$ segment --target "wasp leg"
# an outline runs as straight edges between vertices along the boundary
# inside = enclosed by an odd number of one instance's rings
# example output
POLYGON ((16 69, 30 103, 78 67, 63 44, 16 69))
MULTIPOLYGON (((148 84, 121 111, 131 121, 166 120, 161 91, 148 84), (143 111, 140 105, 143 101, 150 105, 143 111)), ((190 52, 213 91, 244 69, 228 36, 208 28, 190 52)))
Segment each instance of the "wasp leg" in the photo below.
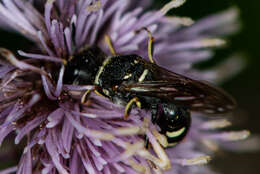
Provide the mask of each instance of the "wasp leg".
POLYGON ((158 105, 156 104, 152 104, 151 107, 151 114, 152 122, 154 125, 157 119, 158 111, 158 105))
POLYGON ((136 31, 136 33, 138 33, 142 31, 143 30, 145 30, 148 34, 149 38, 148 45, 148 54, 149 60, 153 63, 155 63, 153 56, 154 50, 154 37, 153 37, 151 32, 145 27, 141 28, 141 29, 136 31))
POLYGON ((145 144, 145 148, 148 149, 149 149, 151 145, 149 141, 149 139, 145 134, 144 140, 145 144))
POLYGON ((128 102, 126 106, 124 115, 124 119, 127 119, 129 116, 129 114, 131 110, 132 105, 135 104, 136 104, 138 108, 141 108, 141 103, 137 97, 132 98, 129 102, 128 102))
POLYGON ((115 55, 113 56, 117 55, 115 49, 111 40, 110 36, 106 34, 105 37, 105 41, 107 44, 109 48, 111 53, 113 54, 111 55, 115 55))
POLYGON ((98 95, 104 97, 104 95, 102 95, 102 94, 98 92, 96 85, 93 89, 90 89, 85 92, 81 98, 81 102, 82 104, 86 103, 87 100, 91 92, 94 92, 98 95))
POLYGON ((100 93, 96 88, 94 91, 98 96, 105 97, 104 95, 100 93))
POLYGON ((86 103, 87 100, 90 94, 90 93, 94 91, 93 89, 90 89, 86 91, 81 98, 81 102, 82 104, 86 103))

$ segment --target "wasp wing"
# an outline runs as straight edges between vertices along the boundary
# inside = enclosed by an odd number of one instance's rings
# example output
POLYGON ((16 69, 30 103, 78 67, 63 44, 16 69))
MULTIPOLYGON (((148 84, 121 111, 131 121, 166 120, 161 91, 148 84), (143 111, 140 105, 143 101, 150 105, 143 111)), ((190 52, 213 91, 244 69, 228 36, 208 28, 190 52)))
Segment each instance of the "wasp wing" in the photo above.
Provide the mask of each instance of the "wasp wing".
POLYGON ((153 81, 146 81, 134 83, 126 84, 123 85, 122 89, 140 96, 147 96, 159 98, 163 100, 175 103, 175 104, 189 107, 191 110, 209 114, 219 114, 228 112, 234 109, 235 105, 235 102, 232 97, 222 90, 209 84, 206 82, 198 81, 170 71, 149 62, 144 61, 146 68, 151 72, 153 77, 153 81))

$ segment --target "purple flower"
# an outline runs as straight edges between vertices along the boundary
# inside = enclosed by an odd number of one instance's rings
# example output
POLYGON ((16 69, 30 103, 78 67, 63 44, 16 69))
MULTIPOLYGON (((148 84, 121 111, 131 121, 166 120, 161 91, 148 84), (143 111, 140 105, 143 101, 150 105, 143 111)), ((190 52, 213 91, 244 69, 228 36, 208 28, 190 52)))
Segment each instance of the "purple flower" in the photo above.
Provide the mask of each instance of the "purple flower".
POLYGON ((66 63, 76 52, 88 45, 98 45, 107 55, 111 55, 109 48, 105 41, 105 35, 109 35, 118 54, 137 54, 147 59, 148 36, 146 31, 135 33, 143 27, 149 28, 156 41, 154 55, 156 62, 161 66, 173 71, 199 79, 217 82, 229 77, 240 70, 244 64, 238 59, 232 58, 215 68, 207 71, 200 71, 192 68, 192 64, 212 58, 214 52, 209 48, 222 46, 226 43, 220 37, 236 31, 238 24, 236 20, 238 10, 232 9, 206 18, 194 23, 190 18, 164 15, 171 9, 183 4, 185 0, 173 0, 159 10, 147 11, 143 9, 150 4, 150 0, 55 0, 42 1, 38 0, 3 0, 0 4, 0 19, 2 28, 14 30, 34 42, 35 46, 28 50, 18 50, 17 54, 1 47, 0 52, 5 59, 0 62, 1 91, 0 96, 0 145, 11 132, 16 132, 15 144, 19 144, 22 139, 26 139, 27 143, 17 167, 10 168, 0 173, 4 174, 15 171, 19 174, 53 174, 57 173, 68 174, 85 173, 94 174, 103 173, 107 174, 125 173, 129 174, 142 173, 214 173, 206 166, 200 166, 210 161, 210 156, 221 147, 228 149, 240 149, 239 144, 233 141, 245 139, 249 136, 249 131, 225 132, 218 130, 231 124, 227 119, 210 119, 201 114, 192 113, 192 125, 186 138, 175 147, 165 149, 161 145, 165 138, 150 121, 150 111, 133 109, 128 120, 123 119, 124 107, 114 104, 109 100, 93 93, 85 106, 81 104, 80 100, 85 91, 93 87, 89 85, 82 86, 64 84, 63 79, 66 63), (144 136, 148 137, 152 147, 148 150, 144 145, 144 136))

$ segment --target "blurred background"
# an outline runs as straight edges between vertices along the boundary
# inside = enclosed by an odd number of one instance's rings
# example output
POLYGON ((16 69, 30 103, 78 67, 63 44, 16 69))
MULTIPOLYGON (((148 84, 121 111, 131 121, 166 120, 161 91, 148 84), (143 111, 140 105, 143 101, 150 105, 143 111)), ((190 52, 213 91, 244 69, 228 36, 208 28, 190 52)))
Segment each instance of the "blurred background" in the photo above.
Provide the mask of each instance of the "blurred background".
MULTIPOLYGON (((242 53, 247 63, 247 67, 240 74, 223 84, 223 87, 232 95, 236 98, 240 109, 239 112, 242 112, 245 117, 240 117, 240 113, 234 119, 240 122, 238 127, 241 129, 246 128, 250 130, 254 134, 260 134, 260 75, 260 27, 260 1, 254 0, 189 0, 181 7, 174 10, 174 14, 181 16, 187 16, 191 17, 195 20, 231 7, 238 7, 240 10, 240 18, 242 25, 241 31, 237 34, 229 38, 229 48, 219 52, 215 58, 215 61, 224 57, 230 56, 234 52, 242 53)), ((216 159, 213 160, 212 164, 219 173, 230 174, 260 174, 260 152, 255 152, 240 154, 226 152, 218 155, 216 159)), ((20 36, 0 30, 0 45, 11 49, 15 49, 24 48, 24 44, 29 43, 20 36)), ((0 169, 3 164, 3 160, 8 161, 8 157, 15 156, 16 151, 14 154, 7 154, 7 159, 0 159, 0 169)), ((166 0, 162 1, 157 1, 155 2, 166 4, 166 0)))

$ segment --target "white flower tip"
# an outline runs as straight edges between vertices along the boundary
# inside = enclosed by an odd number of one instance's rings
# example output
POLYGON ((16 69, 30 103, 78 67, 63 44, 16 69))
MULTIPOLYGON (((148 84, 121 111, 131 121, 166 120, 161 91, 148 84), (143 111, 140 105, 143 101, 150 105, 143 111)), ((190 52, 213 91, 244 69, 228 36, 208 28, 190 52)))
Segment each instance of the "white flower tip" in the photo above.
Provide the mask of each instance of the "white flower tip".
POLYGON ((182 161, 182 165, 185 166, 199 165, 203 165, 208 163, 211 159, 211 157, 209 156, 201 156, 199 157, 198 157, 190 159, 183 159, 182 161))
POLYGON ((49 122, 53 121, 53 118, 50 116, 48 116, 47 119, 49 122))
POLYGON ((28 147, 25 147, 23 151, 23 154, 26 154, 28 151, 29 150, 28 147))
POLYGON ((56 19, 54 19, 51 21, 53 27, 54 27, 55 30, 55 25, 59 23, 58 22, 56 19))
POLYGON ((65 27, 64 32, 65 33, 71 34, 70 33, 70 28, 69 27, 65 27))
POLYGON ((114 139, 115 138, 114 135, 113 135, 110 133, 105 132, 101 131, 91 130, 91 135, 92 133, 93 137, 101 140, 110 141, 114 139))
POLYGON ((41 99, 41 95, 37 93, 35 94, 34 94, 28 104, 31 105, 35 104, 36 103, 41 99))
POLYGON ((76 24, 77 20, 77 15, 75 14, 74 13, 71 19, 71 24, 76 24))
POLYGON ((67 154, 63 154, 63 156, 65 159, 69 159, 70 158, 70 154, 66 153, 67 154))
POLYGON ((202 142, 207 148, 214 152, 218 151, 219 150, 219 146, 218 145, 215 141, 211 140, 209 140, 203 139, 202 142))
POLYGON ((56 123, 55 125, 55 122, 50 122, 46 124, 46 128, 51 128, 55 127, 56 123))
POLYGON ((177 25, 189 26, 193 24, 194 24, 194 20, 188 17, 167 17, 167 20, 170 24, 177 25))
POLYGON ((128 135, 135 135, 140 134, 145 132, 143 130, 136 126, 132 126, 134 127, 124 127, 116 129, 115 134, 119 136, 128 135))
POLYGON ((181 20, 181 24, 183 24, 185 26, 189 26, 195 23, 196 22, 192 19, 188 17, 182 17, 181 20))
POLYGON ((218 129, 227 127, 231 125, 231 122, 225 119, 220 119, 222 120, 215 120, 206 122, 202 125, 202 129, 218 129))
POLYGON ((49 173, 49 169, 48 168, 44 168, 43 170, 42 168, 41 174, 48 174, 49 173))
POLYGON ((227 43, 226 42, 226 41, 222 39, 214 38, 210 38, 212 39, 205 39, 201 40, 201 43, 202 47, 217 47, 222 46, 227 43))
POLYGON ((250 135, 250 131, 246 130, 241 131, 233 132, 224 133, 224 140, 231 141, 235 141, 247 139, 250 135))
POLYGON ((23 55, 25 53, 21 50, 19 50, 17 52, 19 55, 23 55))
POLYGON ((160 144, 165 148, 169 145, 166 137, 158 132, 156 129, 152 129, 154 130, 152 132, 155 137, 160 144))
POLYGON ((96 118, 99 117, 95 114, 85 113, 87 114, 83 113, 83 115, 89 118, 96 118))
POLYGON ((164 6, 160 11, 161 11, 164 16, 169 10, 171 10, 172 8, 176 8, 184 4, 186 0, 171 0, 171 2, 170 2, 165 5, 164 6))
POLYGON ((8 61, 13 64, 14 64, 18 61, 17 60, 11 52, 12 51, 7 50, 9 49, 1 48, 0 46, 0 54, 8 61))
POLYGON ((54 3, 55 0, 47 0, 47 3, 51 4, 54 3))
POLYGON ((14 140, 15 145, 19 144, 19 140, 16 135, 15 142, 14 140))
POLYGON ((156 142, 156 144, 152 144, 153 148, 153 149, 155 153, 158 157, 158 158, 151 154, 148 150, 144 149, 137 151, 137 154, 151 162, 152 165, 150 166, 154 169, 159 168, 166 171, 167 170, 171 169, 171 162, 168 157, 166 153, 162 147, 156 142))
POLYGON ((42 36, 42 31, 40 30, 37 31, 38 36, 42 36))
POLYGON ((146 134, 149 139, 150 142, 154 152, 155 153, 157 157, 153 156, 150 152, 145 149, 143 149, 137 152, 137 154, 145 158, 146 159, 151 161, 154 165, 150 167, 155 168, 159 168, 163 170, 167 170, 171 169, 171 161, 170 161, 168 156, 165 151, 165 150, 161 145, 160 143, 153 134, 152 132, 148 131, 147 130, 146 134))
POLYGON ((233 19, 238 17, 240 13, 240 9, 236 6, 234 6, 232 7, 226 11, 226 16, 231 17, 229 18, 233 19))
POLYGON ((79 133, 77 136, 78 139, 82 139, 84 136, 84 134, 83 133, 79 133))
POLYGON ((134 144, 130 144, 126 145, 125 150, 126 151, 122 153, 119 159, 122 160, 127 159, 134 155, 135 153, 136 155, 136 152, 144 148, 144 142, 142 141, 140 141, 134 144))
POLYGON ((146 173, 145 167, 144 166, 137 163, 132 160, 128 160, 128 164, 136 171, 140 173, 146 173))
POLYGON ((42 145, 46 142, 45 141, 44 139, 40 139, 37 143, 40 145, 42 145))
POLYGON ((214 68, 212 72, 213 72, 216 80, 215 81, 219 83, 222 83, 227 80, 233 77, 239 73, 246 67, 247 63, 243 56, 243 55, 238 54, 237 56, 237 54, 229 58, 225 61, 214 68))

